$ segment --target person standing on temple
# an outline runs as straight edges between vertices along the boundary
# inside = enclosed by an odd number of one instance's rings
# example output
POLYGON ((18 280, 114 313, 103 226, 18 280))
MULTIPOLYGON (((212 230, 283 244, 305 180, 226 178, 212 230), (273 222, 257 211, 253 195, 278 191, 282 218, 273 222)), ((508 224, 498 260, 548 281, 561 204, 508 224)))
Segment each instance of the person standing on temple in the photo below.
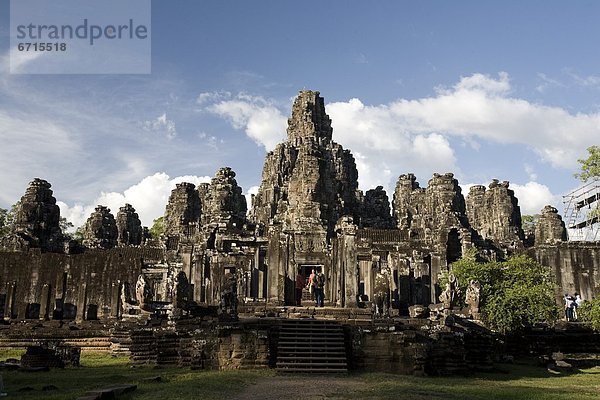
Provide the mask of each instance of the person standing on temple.
POLYGON ((301 306, 303 290, 304 289, 306 284, 304 276, 301 273, 301 271, 298 271, 296 278, 295 286, 296 306, 301 306))
POLYGON ((309 277, 308 284, 308 288, 311 295, 311 299, 313 299, 314 301, 316 294, 316 276, 315 271, 313 268, 312 271, 309 277))
POLYGON ((320 272, 314 277, 315 283, 315 290, 316 304, 319 308, 324 306, 324 290, 325 280, 324 276, 322 272, 320 272))

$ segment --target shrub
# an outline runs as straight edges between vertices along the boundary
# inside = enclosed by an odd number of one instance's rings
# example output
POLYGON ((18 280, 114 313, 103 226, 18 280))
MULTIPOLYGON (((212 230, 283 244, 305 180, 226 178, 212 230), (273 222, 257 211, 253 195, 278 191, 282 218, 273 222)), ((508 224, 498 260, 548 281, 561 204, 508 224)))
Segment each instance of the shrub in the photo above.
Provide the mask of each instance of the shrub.
POLYGON ((466 293, 466 288, 471 280, 477 280, 481 285, 481 309, 483 322, 490 328, 503 333, 514 332, 541 323, 554 324, 559 317, 559 310, 555 298, 555 283, 550 269, 525 256, 515 256, 504 262, 477 262, 473 253, 467 253, 463 258, 451 265, 452 271, 458 279, 462 293, 466 293))

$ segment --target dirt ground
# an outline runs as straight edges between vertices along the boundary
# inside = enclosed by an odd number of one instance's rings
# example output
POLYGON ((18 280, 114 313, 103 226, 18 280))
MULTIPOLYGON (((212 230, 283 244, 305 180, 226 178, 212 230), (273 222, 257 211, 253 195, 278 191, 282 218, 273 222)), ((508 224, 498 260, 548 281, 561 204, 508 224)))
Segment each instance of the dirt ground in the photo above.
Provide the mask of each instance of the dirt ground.
POLYGON ((350 377, 298 375, 292 376, 285 376, 279 376, 259 379, 256 383, 248 387, 236 397, 233 397, 234 400, 277 400, 282 399, 287 400, 308 399, 313 400, 326 399, 330 400, 334 399, 347 398, 349 394, 355 392, 361 385, 360 380, 354 380, 350 377))

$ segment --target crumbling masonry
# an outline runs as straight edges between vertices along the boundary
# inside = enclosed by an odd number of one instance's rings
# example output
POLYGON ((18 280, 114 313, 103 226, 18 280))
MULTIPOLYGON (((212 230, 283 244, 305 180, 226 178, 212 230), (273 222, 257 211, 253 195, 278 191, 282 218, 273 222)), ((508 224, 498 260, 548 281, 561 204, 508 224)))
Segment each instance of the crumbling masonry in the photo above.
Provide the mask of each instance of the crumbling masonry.
POLYGON ((165 232, 163 238, 150 240, 131 204, 120 208, 115 218, 108 208, 99 205, 89 218, 83 230, 83 247, 63 236, 59 226, 59 209, 48 182, 35 178, 18 204, 13 233, 0 241, 0 309, 5 319, 76 319, 85 320, 119 318, 150 310, 156 312, 223 305, 224 299, 234 297, 240 306, 261 304, 274 306, 294 304, 294 281, 298 272, 308 276, 313 269, 325 275, 325 305, 338 308, 368 307, 378 294, 377 284, 389 290, 389 313, 408 316, 410 308, 437 303, 443 288, 439 287, 438 276, 472 247, 485 259, 503 259, 514 253, 526 252, 553 268, 563 292, 578 292, 590 299, 600 281, 600 246, 598 242, 566 243, 565 226, 555 208, 545 207, 538 223, 533 247, 525 241, 518 202, 508 183, 495 180, 488 186, 472 186, 465 198, 453 173, 435 174, 423 188, 412 173, 399 176, 391 201, 381 186, 363 193, 358 188, 358 173, 352 153, 333 141, 333 129, 318 91, 301 91, 294 103, 288 123, 287 140, 266 155, 260 187, 249 209, 231 168, 220 168, 209 184, 180 183, 172 192, 164 214, 165 232))

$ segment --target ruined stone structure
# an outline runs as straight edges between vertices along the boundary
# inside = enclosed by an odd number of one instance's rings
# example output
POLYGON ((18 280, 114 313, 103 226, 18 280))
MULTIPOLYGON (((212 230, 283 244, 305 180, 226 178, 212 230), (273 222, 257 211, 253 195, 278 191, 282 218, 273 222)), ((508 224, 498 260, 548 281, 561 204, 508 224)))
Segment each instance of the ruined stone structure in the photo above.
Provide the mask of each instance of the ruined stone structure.
MULTIPOLYGON (((424 315, 429 304, 438 302, 444 288, 438 284, 439 275, 469 249, 476 249, 482 258, 503 259, 514 253, 526 251, 554 269, 562 289, 591 298, 600 279, 600 249, 598 243, 565 243, 565 226, 554 208, 546 206, 538 222, 534 248, 526 248, 518 203, 508 183, 495 180, 487 188, 476 184, 465 198, 454 174, 435 174, 423 188, 412 173, 399 176, 391 202, 381 186, 363 193, 358 190, 358 174, 353 154, 334 141, 332 125, 318 91, 301 91, 293 105, 286 140, 266 155, 261 184, 249 209, 231 168, 220 168, 209 184, 178 183, 172 192, 164 213, 165 236, 146 244, 139 218, 130 204, 120 208, 116 220, 105 206, 98 206, 85 224, 83 248, 64 237, 59 227, 59 211, 48 182, 38 179, 32 182, 18 205, 14 233, 2 239, 0 300, 7 318, 94 317, 118 318, 148 312, 182 315, 197 307, 220 307, 230 312, 238 306, 267 305, 278 306, 295 304, 295 278, 298 272, 307 276, 314 270, 325 275, 325 304, 330 307, 354 309, 372 307, 385 315, 424 315), (143 282, 143 291, 136 290, 136 283, 143 282)), ((478 310, 472 286, 472 309, 478 310)))
POLYGON ((13 231, 10 236, 2 239, 2 247, 9 249, 24 250, 30 248, 38 248, 48 252, 58 252, 64 250, 65 239, 59 226, 60 212, 59 208, 56 204, 56 200, 51 189, 51 184, 42 179, 36 178, 29 185, 25 193, 17 204, 15 212, 13 231))
POLYGON ((83 244, 89 248, 111 249, 117 245, 118 237, 118 231, 115 219, 113 215, 107 207, 99 205, 91 215, 86 222, 83 229, 83 244))
POLYGON ((132 205, 126 203, 125 206, 120 208, 115 221, 118 233, 117 244, 120 246, 136 246, 141 245, 144 239, 144 231, 138 215, 132 205))

